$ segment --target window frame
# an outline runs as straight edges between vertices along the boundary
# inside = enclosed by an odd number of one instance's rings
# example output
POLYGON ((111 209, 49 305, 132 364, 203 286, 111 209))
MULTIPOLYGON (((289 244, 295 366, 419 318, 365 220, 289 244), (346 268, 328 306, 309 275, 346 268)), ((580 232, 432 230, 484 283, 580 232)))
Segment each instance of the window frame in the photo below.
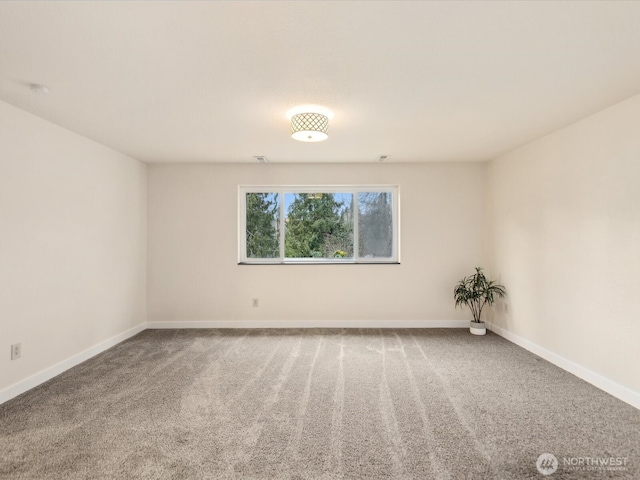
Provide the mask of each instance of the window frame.
POLYGON ((310 264, 400 264, 400 185, 254 185, 238 185, 238 265, 281 265, 310 264), (316 193, 350 193, 354 195, 354 216, 353 220, 354 250, 354 258, 285 258, 285 193, 303 194, 316 193), (246 256, 246 197, 247 193, 276 193, 280 197, 279 240, 280 256, 276 258, 250 258, 246 256), (359 222, 358 193, 370 193, 373 192, 391 193, 392 203, 391 209, 393 234, 392 243, 392 257, 359 257, 358 234, 359 222))

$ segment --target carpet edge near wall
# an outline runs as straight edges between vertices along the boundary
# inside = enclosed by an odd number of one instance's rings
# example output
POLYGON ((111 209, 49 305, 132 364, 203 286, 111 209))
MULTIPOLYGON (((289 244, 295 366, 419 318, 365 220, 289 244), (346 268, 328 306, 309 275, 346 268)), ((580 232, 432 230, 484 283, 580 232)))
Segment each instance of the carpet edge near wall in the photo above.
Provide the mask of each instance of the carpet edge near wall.
POLYGON ((460 320, 401 320, 397 321, 391 320, 376 321, 358 320, 345 321, 337 320, 307 321, 239 320, 217 320, 213 321, 176 321, 160 322, 156 321, 144 322, 61 361, 0 390, 0 405, 34 388, 79 364, 130 338, 147 329, 213 328, 464 328, 468 326, 468 321, 460 320))
POLYGON ((140 333, 148 328, 147 322, 143 322, 125 331, 71 356, 57 363, 0 390, 0 405, 36 387, 78 365, 132 337, 140 333))
MULTIPOLYGON (((0 404, 18 396, 104 351, 130 338, 147 329, 214 328, 466 328, 469 322, 464 320, 382 320, 376 321, 354 320, 345 321, 335 320, 294 321, 252 320, 220 320, 206 321, 151 321, 142 323, 96 345, 76 354, 56 364, 0 390, 0 404)), ((603 391, 619 399, 640 410, 640 394, 601 375, 494 324, 488 323, 488 328, 496 334, 591 384, 603 391)))
POLYGON ((570 373, 605 392, 640 410, 640 392, 636 392, 562 356, 555 353, 500 326, 489 323, 487 323, 487 328, 498 335, 570 373))

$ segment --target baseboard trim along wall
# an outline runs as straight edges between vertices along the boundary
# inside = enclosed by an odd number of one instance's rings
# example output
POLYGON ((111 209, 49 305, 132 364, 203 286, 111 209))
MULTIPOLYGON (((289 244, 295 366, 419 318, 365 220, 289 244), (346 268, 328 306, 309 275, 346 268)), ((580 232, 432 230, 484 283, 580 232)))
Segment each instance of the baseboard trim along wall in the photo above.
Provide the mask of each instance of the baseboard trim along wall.
POLYGON ((640 394, 609 379, 544 348, 509 331, 496 325, 491 324, 487 324, 488 329, 515 344, 531 352, 582 379, 611 395, 629 404, 640 410, 640 394))
MULTIPOLYGON (((378 321, 364 320, 324 320, 302 321, 248 320, 206 321, 158 321, 143 323, 96 345, 0 391, 0 404, 5 402, 35 387, 131 337, 147 329, 219 328, 239 328, 243 329, 262 328, 468 328, 469 322, 465 320, 436 320, 432 321, 420 320, 382 320, 378 321)), ((487 324, 488 328, 495 333, 586 381, 640 410, 640 394, 629 389, 515 334, 497 325, 487 324)))
POLYGON ((211 321, 152 321, 147 323, 147 328, 152 329, 208 328, 237 328, 242 329, 265 328, 465 328, 469 326, 469 321, 463 320, 435 320, 431 321, 423 320, 314 320, 307 321, 290 320, 213 320, 211 321))
POLYGON ((255 328, 463 328, 468 327, 469 321, 457 320, 432 321, 420 320, 396 321, 389 320, 379 321, 352 321, 325 320, 319 321, 295 321, 251 320, 247 321, 230 320, 226 321, 185 321, 151 322, 143 323, 56 364, 0 391, 0 404, 5 402, 39 385, 129 338, 147 329, 216 328, 240 328, 244 329, 255 328))
POLYGON ((145 322, 126 331, 89 348, 35 374, 0 391, 0 404, 5 402, 43 383, 77 365, 114 346, 129 338, 134 336, 148 328, 145 322))

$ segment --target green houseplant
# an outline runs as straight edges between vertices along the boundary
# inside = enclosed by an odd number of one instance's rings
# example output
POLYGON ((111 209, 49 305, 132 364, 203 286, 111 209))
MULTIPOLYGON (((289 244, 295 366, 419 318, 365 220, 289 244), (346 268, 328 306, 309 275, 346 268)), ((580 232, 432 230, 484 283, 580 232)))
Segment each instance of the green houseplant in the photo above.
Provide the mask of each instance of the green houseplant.
POLYGON ((470 324, 470 333, 477 335, 483 335, 487 332, 485 323, 481 321, 482 310, 486 304, 491 305, 495 302, 496 298, 504 297, 506 293, 505 287, 491 280, 487 279, 481 267, 475 267, 476 273, 460 280, 454 290, 455 307, 461 307, 468 306, 471 311, 473 316, 473 320, 470 324))

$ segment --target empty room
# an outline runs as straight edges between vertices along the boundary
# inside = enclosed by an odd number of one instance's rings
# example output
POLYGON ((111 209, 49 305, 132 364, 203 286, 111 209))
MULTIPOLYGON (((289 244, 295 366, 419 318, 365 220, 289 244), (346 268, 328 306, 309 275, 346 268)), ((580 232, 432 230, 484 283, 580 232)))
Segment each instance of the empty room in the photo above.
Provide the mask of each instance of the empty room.
POLYGON ((640 2, 623 1, 0 1, 0 479, 250 479, 399 479, 639 479, 640 468, 640 2))

